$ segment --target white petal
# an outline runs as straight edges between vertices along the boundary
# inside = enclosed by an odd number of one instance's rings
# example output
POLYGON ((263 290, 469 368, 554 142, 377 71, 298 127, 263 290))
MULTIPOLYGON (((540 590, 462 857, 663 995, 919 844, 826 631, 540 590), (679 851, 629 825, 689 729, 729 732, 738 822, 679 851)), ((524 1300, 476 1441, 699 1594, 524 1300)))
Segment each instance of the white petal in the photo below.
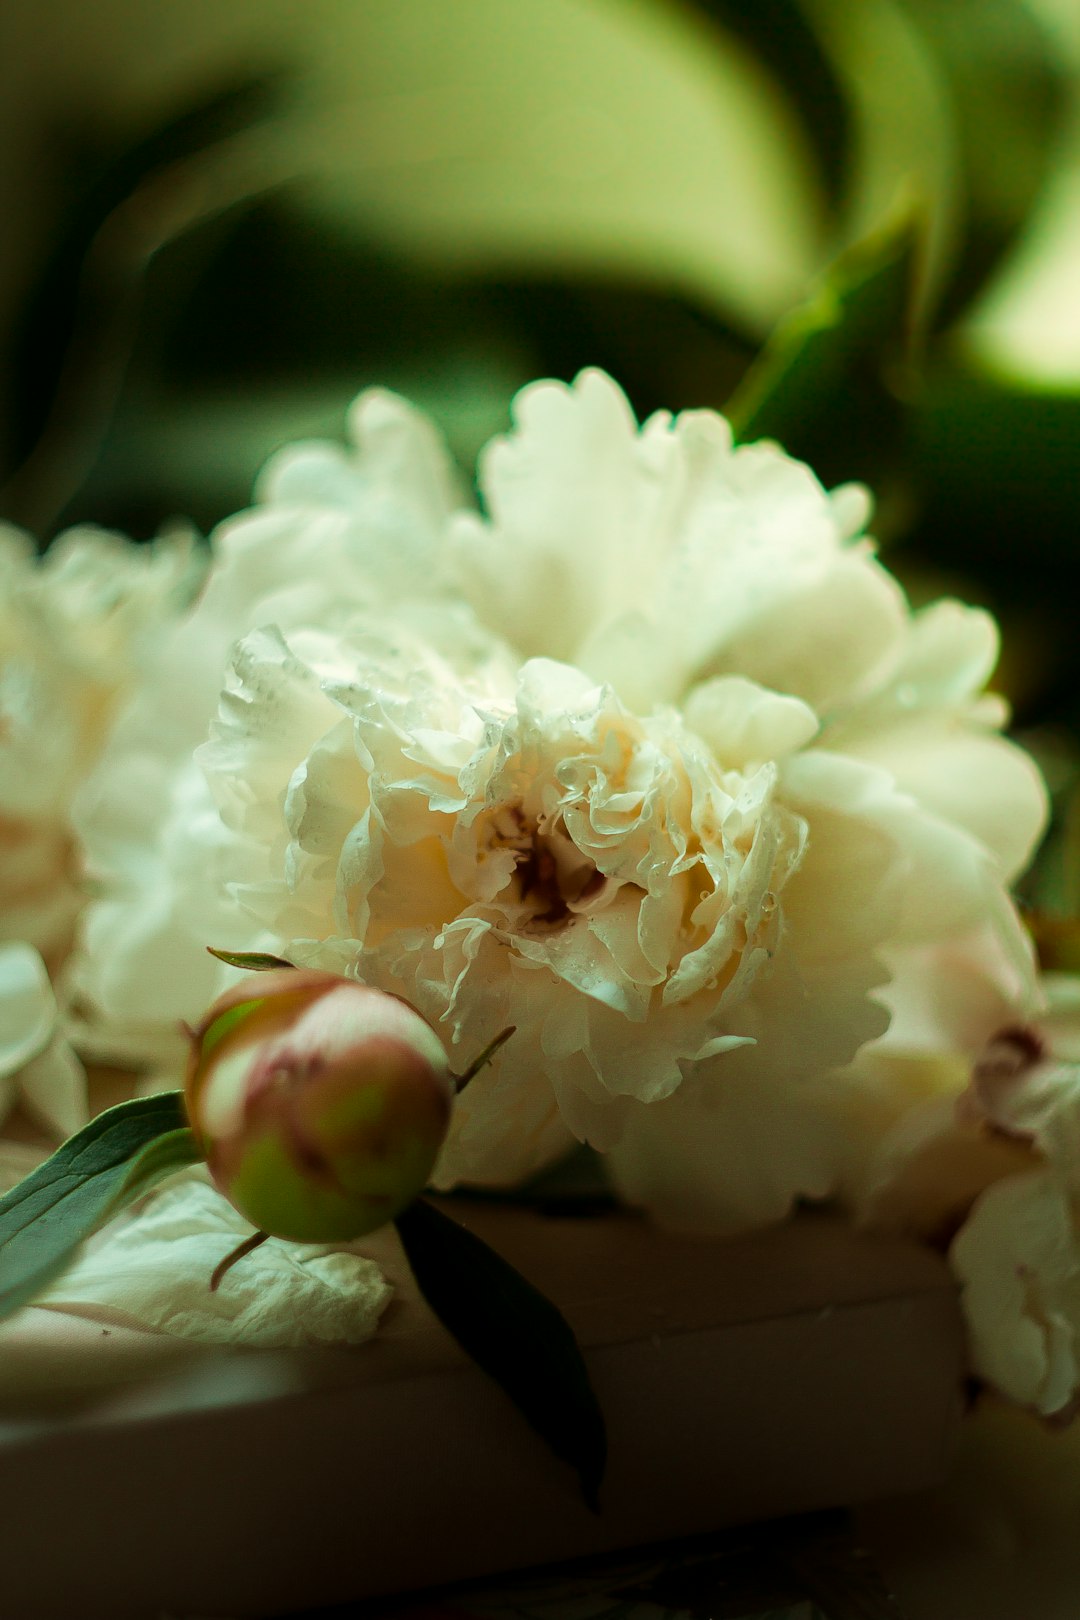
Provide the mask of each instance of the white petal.
POLYGON ((627 1116, 621 1139, 606 1158, 622 1198, 643 1208, 665 1229, 695 1234, 733 1233, 785 1219, 799 1197, 823 1198, 831 1192, 840 1169, 839 1143, 828 1122, 799 1087, 758 1076, 753 1083, 725 1076, 723 1057, 710 1064, 710 1076, 685 1085, 664 1101, 634 1106, 627 1116))
POLYGON ((959 703, 979 693, 996 667, 1001 639, 995 622, 988 612, 946 599, 922 609, 912 620, 907 649, 896 676, 898 701, 909 708, 913 703, 943 705, 959 703))
POLYGON ((372 1336, 392 1291, 373 1261, 342 1249, 331 1253, 271 1239, 228 1272, 219 1289, 212 1294, 207 1283, 215 1267, 251 1230, 220 1194, 194 1171, 166 1186, 135 1214, 104 1230, 64 1276, 36 1304, 68 1310, 208 1343, 293 1348, 313 1343, 358 1343, 372 1336))
POLYGON ((779 759, 809 743, 819 730, 819 720, 812 709, 797 698, 778 694, 736 674, 711 679, 691 689, 683 710, 687 724, 708 742, 723 765, 739 767, 762 761, 779 759))
POLYGON ((258 499, 272 504, 305 507, 329 506, 350 510, 377 508, 381 496, 400 505, 406 502, 419 521, 417 530, 436 529, 460 503, 450 457, 443 439, 429 419, 403 399, 385 389, 373 388, 360 395, 350 410, 349 427, 356 449, 353 454, 334 444, 318 442, 294 444, 274 457, 261 474, 257 486, 258 499))
POLYGON ((209 741, 196 750, 195 756, 206 773, 226 824, 270 845, 284 835, 282 812, 285 792, 293 773, 311 747, 341 718, 334 704, 324 694, 319 676, 304 659, 294 656, 276 626, 254 631, 237 644, 233 652, 209 741))
POLYGON ((970 932, 920 945, 886 948, 882 953, 891 981, 879 994, 891 1011, 890 1029, 881 1044, 894 1052, 911 1054, 960 1053, 970 1062, 989 1038, 1008 1024, 1033 1018, 1041 1007, 1034 993, 1034 964, 1029 954, 1021 963, 1006 949, 1002 934, 990 921, 970 932))
POLYGON ((897 788, 893 774, 869 761, 814 748, 785 762, 782 781, 786 800, 812 820, 821 813, 817 806, 861 818, 891 840, 903 863, 901 912, 892 936, 896 945, 973 931, 990 916, 1018 940, 1022 932, 1017 917, 1006 906, 996 859, 970 832, 923 808, 914 797, 897 788))
POLYGON ((460 585, 484 620, 525 654, 571 659, 599 610, 605 611, 615 569, 633 569, 636 536, 646 529, 657 497, 656 473, 622 390, 601 372, 586 371, 571 388, 555 382, 536 383, 519 394, 514 404, 516 434, 493 441, 481 457, 480 482, 493 525, 462 517, 450 532, 460 585))
POLYGON ((0 943, 0 1076, 14 1075, 47 1046, 52 1037, 57 1017, 56 1003, 46 969, 38 952, 23 942, 0 943))
POLYGON ((780 557, 773 564, 777 571, 776 588, 755 613, 744 609, 743 622, 710 662, 710 673, 741 673, 766 686, 801 699, 822 715, 873 690, 893 669, 901 651, 906 608, 898 585, 873 559, 863 552, 851 552, 802 581, 786 582, 780 557))

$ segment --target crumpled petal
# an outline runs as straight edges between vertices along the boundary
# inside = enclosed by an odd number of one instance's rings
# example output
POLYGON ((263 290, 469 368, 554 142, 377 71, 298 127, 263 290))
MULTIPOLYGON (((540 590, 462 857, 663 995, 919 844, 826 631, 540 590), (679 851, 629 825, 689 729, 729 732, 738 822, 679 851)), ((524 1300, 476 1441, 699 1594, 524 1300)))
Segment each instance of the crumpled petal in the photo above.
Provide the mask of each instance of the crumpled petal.
POLYGON ((399 396, 379 387, 361 393, 349 413, 348 429, 356 450, 344 451, 335 444, 314 441, 289 447, 277 454, 258 477, 257 498, 270 505, 310 508, 321 506, 368 514, 374 528, 380 529, 381 566, 394 569, 405 589, 415 585, 415 569, 432 561, 427 539, 461 503, 457 476, 446 445, 429 419, 399 396))
POLYGON ((984 1124, 996 1132, 1031 1146, 1051 1165, 1072 1194, 1080 1194, 1080 1064, 1062 1061, 1042 1045, 1039 1031, 1007 1028, 996 1034, 974 1067, 971 1083, 957 1103, 960 1118, 984 1124))
POLYGON ((208 1285, 215 1266, 252 1232, 247 1223, 197 1170, 172 1180, 134 1212, 99 1233, 64 1276, 34 1303, 40 1306, 85 1314, 206 1343, 282 1348, 312 1344, 361 1343, 374 1333, 393 1290, 374 1262, 359 1253, 268 1240, 228 1271, 213 1294, 208 1285))

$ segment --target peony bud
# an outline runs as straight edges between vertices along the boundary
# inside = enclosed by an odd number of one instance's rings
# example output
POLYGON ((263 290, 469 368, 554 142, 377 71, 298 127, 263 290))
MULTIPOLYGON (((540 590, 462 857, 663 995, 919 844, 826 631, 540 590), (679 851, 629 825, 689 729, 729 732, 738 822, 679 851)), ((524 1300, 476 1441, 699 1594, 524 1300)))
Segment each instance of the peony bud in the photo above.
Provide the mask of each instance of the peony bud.
POLYGON ((449 1124, 455 1088, 440 1041, 422 1017, 400 999, 325 972, 285 969, 249 977, 218 999, 193 1035, 185 1091, 188 1115, 216 1184, 242 1214, 265 1233, 302 1242, 346 1241, 393 1220, 426 1186, 449 1124))

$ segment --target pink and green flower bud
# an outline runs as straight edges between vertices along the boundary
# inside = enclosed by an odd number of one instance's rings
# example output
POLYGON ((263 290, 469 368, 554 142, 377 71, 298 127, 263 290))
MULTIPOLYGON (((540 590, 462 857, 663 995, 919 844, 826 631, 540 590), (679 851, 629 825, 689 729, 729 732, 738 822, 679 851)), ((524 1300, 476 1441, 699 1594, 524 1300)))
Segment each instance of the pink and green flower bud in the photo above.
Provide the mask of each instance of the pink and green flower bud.
POLYGON ((392 1221, 427 1185, 449 1124, 455 1088, 441 1043, 421 1016, 398 998, 328 973, 289 969, 260 973, 236 985, 213 1005, 194 1034, 184 1092, 190 1121, 216 1185, 252 1224, 270 1235, 302 1242, 347 1241, 392 1221))

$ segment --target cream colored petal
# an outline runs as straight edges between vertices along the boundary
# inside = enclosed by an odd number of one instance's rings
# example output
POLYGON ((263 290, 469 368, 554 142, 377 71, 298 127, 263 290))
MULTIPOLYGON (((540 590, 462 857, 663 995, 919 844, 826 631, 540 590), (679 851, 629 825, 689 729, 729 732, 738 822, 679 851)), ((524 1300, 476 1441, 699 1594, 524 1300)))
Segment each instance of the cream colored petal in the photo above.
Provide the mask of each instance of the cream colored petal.
POLYGON ((725 424, 709 412, 691 412, 657 424, 654 437, 669 444, 663 484, 665 496, 651 523, 621 555, 621 568, 612 571, 605 599, 575 657, 584 668, 613 684, 628 703, 645 711, 655 703, 679 700, 688 685, 718 673, 744 676, 825 709, 869 691, 890 673, 901 651, 905 605, 896 583, 876 564, 866 543, 850 546, 830 500, 809 470, 767 443, 732 449, 725 424))
POLYGON ((957 1101, 965 1076, 965 1065, 907 1059, 907 1068, 928 1069, 941 1090, 923 1099, 913 1090, 905 1108, 895 1099, 896 1118, 877 1140, 867 1139, 848 1194, 859 1218, 869 1226, 937 1243, 952 1233, 979 1195, 1003 1177, 1036 1168, 1038 1159, 1020 1143, 958 1121, 957 1101))
POLYGON ((860 949, 848 955, 824 960, 816 957, 813 937, 780 949, 755 982, 750 997, 725 1020, 731 1029, 751 1038, 754 1045, 725 1059, 723 1071, 744 1082, 749 1092, 761 1079, 767 1084, 777 1076, 792 1085, 807 1083, 851 1063, 862 1047, 880 1037, 888 1027, 889 1014, 879 998, 887 973, 876 952, 860 949))
POLYGON ((812 749, 783 763, 782 785, 785 799, 813 822, 819 807, 863 820, 892 841, 903 862, 900 917, 892 929, 893 944, 909 944, 973 931, 991 915, 1019 951, 1022 931, 1018 920, 1005 901, 996 860, 971 833, 922 808, 914 798, 897 788, 892 774, 880 766, 820 749, 812 749))
POLYGON ((1026 867, 1047 824, 1048 798, 1042 775, 1031 756, 1004 738, 968 727, 947 713, 888 724, 846 740, 845 753, 890 772, 901 792, 909 793, 924 810, 977 838, 995 857, 1002 880, 1008 882, 1026 867))
POLYGON ((710 1065, 709 1077, 686 1084, 662 1102, 634 1105, 627 1115, 622 1138, 606 1157, 617 1188, 625 1201, 644 1208, 658 1223, 669 1230, 694 1234, 729 1234, 784 1220, 799 1197, 823 1198, 830 1193, 839 1174, 840 1146, 829 1124, 797 1086, 759 1076, 752 1085, 725 1077, 723 1056, 710 1065))
POLYGON ((869 490, 863 485, 856 483, 847 483, 831 490, 828 497, 830 508, 840 536, 845 541, 854 539, 865 531, 872 515, 873 503, 869 490))
POLYGON ((777 585, 756 611, 748 602, 737 630, 718 649, 701 674, 739 673, 765 686, 798 698, 822 715, 871 691, 892 672, 902 650, 906 607, 897 583, 865 552, 853 550, 803 582, 784 589, 783 561, 776 557, 777 585))
POLYGON ((514 405, 515 433, 491 442, 481 457, 480 480, 491 522, 462 516, 449 531, 458 584, 485 622, 509 640, 526 657, 538 655, 571 660, 597 617, 612 615, 608 592, 619 588, 615 570, 634 568, 635 537, 646 528, 658 498, 656 457, 638 435, 634 417, 620 388, 600 371, 586 371, 571 388, 551 381, 534 384, 518 395, 514 405))
POLYGON ((811 742, 820 727, 815 711, 799 699, 774 692, 737 674, 713 678, 692 688, 682 709, 687 724, 709 744, 722 766, 739 768, 762 761, 779 759, 811 742))
POLYGON ((949 599, 932 604, 913 615, 906 652, 897 671, 894 695, 899 707, 910 707, 914 704, 943 706, 960 703, 979 694, 991 675, 999 658, 1000 638, 997 626, 989 612, 949 599))
POLYGON ((811 956, 828 960, 871 949, 894 933, 904 912, 909 863, 890 820, 896 807, 890 781, 884 774, 820 751, 811 751, 783 763, 779 789, 786 803, 806 818, 808 829, 806 851, 784 894, 784 913, 811 956))
POLYGON ((402 398, 382 388, 371 388, 360 395, 349 412, 349 429, 355 448, 352 452, 332 443, 313 442, 294 444, 274 457, 261 474, 257 486, 257 498, 270 504, 306 507, 330 506, 347 510, 368 509, 378 518, 390 503, 405 509, 418 521, 415 533, 436 532, 450 512, 461 504, 456 478, 446 444, 430 419, 402 398))
POLYGON ((196 759, 205 772, 226 824, 271 847, 285 836, 282 804, 293 773, 311 748, 340 720, 339 710, 323 693, 319 676, 306 661, 294 655, 275 626, 251 632, 233 651, 209 741, 196 750, 196 759))

